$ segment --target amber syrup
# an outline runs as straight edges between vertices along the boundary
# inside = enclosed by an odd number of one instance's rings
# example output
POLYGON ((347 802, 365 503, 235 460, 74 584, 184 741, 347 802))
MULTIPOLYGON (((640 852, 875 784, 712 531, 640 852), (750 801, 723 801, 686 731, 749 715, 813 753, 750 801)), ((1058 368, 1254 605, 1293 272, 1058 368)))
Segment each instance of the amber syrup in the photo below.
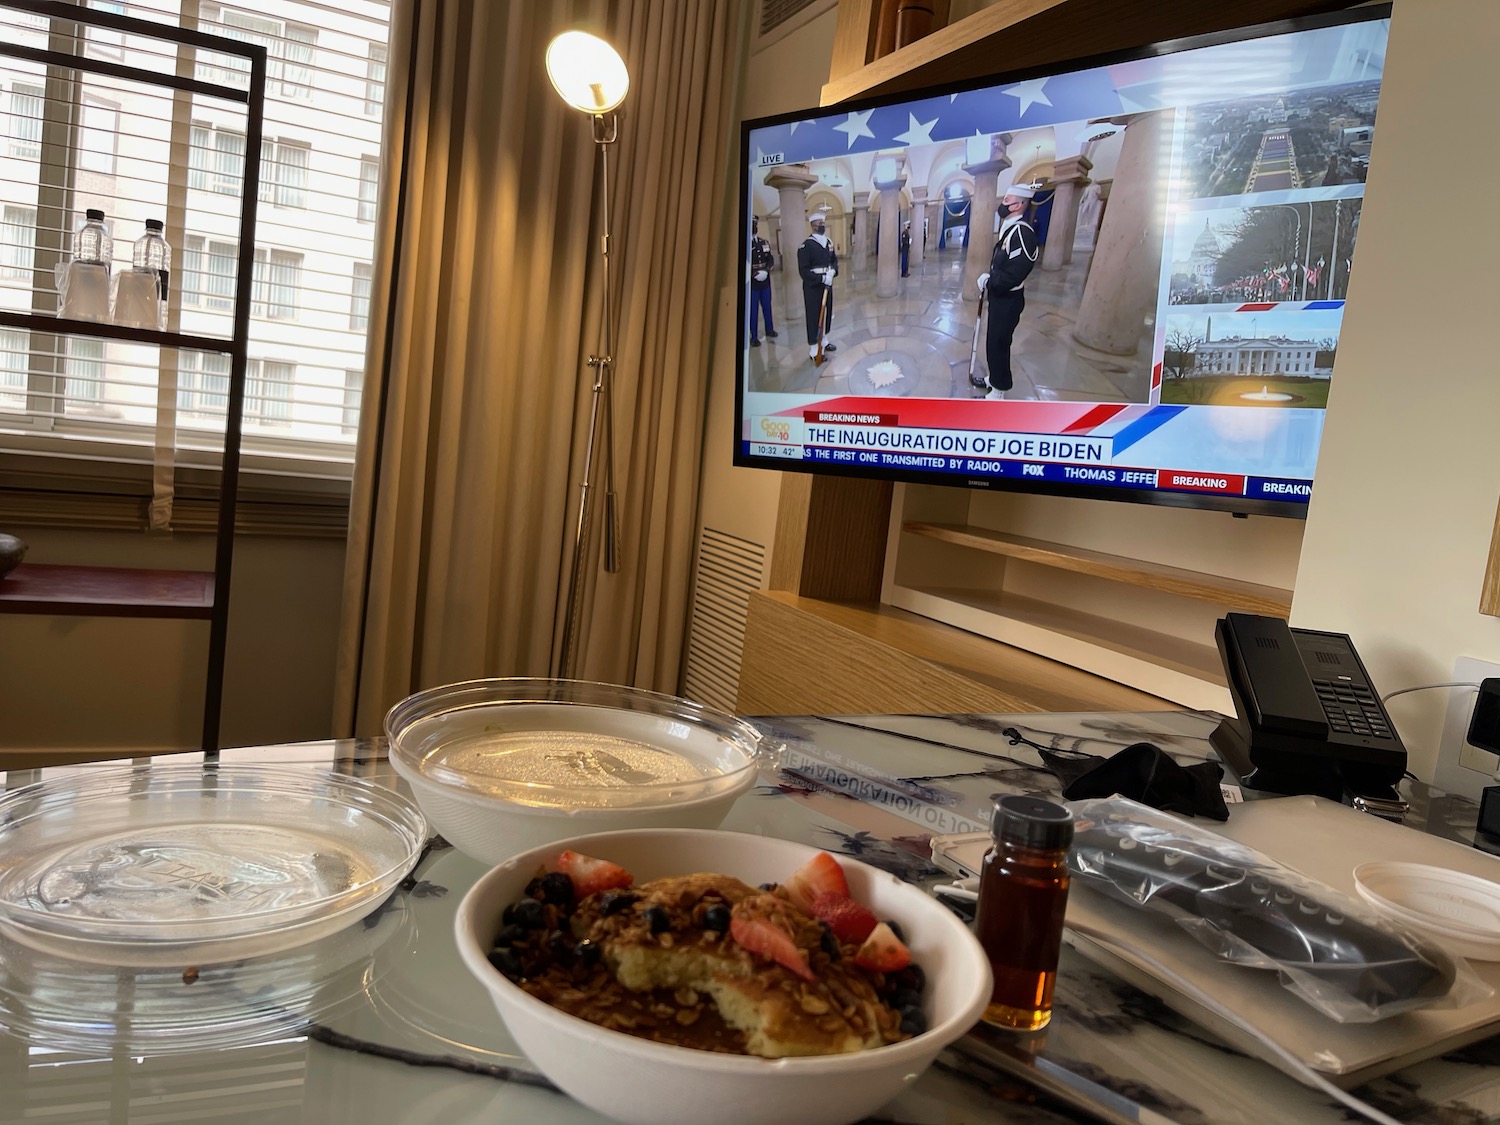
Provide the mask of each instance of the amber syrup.
POLYGON ((1030 1031, 1044 1028, 1050 1022, 1069 880, 1064 853, 1028 848, 997 841, 985 860, 982 868, 976 924, 978 937, 989 959, 994 981, 991 1000, 982 1017, 987 1023, 1014 1030, 1030 1031))

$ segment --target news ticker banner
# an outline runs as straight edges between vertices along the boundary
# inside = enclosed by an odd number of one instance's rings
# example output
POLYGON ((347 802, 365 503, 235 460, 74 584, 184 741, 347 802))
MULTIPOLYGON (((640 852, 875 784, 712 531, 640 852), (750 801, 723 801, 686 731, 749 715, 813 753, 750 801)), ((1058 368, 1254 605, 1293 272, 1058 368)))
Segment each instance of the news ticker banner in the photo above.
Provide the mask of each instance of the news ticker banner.
MULTIPOLYGON (((1166 405, 1047 403, 993 403, 914 400, 893 410, 890 400, 836 399, 796 410, 746 417, 741 452, 752 457, 794 460, 845 468, 880 469, 1039 483, 1207 493, 1253 499, 1307 503, 1322 411, 1258 411, 1250 450, 1235 448, 1246 444, 1242 425, 1238 437, 1213 408, 1166 405), (977 429, 975 423, 983 417, 1024 424, 995 429, 977 429), (1316 416, 1316 431, 1309 425, 1279 426, 1297 415, 1316 416), (1280 458, 1279 473, 1267 476, 1264 465, 1269 450, 1280 458)), ((1245 408, 1223 408, 1233 417, 1245 408)))

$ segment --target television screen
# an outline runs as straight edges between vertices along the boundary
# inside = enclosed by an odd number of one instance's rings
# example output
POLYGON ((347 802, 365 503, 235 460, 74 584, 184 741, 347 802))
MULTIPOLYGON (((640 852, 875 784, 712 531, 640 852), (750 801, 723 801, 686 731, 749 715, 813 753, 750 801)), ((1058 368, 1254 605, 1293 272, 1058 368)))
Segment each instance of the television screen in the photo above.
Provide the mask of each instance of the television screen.
POLYGON ((1306 512, 1336 358, 1376 119, 1390 11, 1386 6, 1157 45, 1137 53, 745 122, 741 134, 744 283, 740 300, 736 464, 1297 516, 1306 512))

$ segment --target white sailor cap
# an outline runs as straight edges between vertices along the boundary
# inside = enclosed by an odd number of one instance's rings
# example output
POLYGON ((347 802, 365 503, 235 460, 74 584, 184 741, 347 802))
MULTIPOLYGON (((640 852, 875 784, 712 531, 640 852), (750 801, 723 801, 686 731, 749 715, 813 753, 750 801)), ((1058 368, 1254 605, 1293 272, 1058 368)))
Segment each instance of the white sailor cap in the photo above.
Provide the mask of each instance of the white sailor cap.
POLYGON ((826 223, 826 213, 821 211, 815 211, 808 214, 808 223, 819 222, 826 223))
POLYGON ((1039 188, 1040 184, 1030 183, 1028 184, 1013 184, 1005 189, 1003 195, 1016 198, 1027 199, 1032 199, 1039 188))

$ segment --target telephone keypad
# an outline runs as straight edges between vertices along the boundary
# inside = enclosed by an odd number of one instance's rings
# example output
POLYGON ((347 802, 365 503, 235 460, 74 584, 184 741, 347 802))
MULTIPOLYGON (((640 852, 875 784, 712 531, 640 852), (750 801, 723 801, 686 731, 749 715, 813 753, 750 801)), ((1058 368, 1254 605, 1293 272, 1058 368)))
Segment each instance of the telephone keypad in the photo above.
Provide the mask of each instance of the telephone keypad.
POLYGON ((1323 679, 1312 681, 1330 728, 1337 733, 1388 739, 1393 736, 1378 699, 1367 686, 1323 679))

